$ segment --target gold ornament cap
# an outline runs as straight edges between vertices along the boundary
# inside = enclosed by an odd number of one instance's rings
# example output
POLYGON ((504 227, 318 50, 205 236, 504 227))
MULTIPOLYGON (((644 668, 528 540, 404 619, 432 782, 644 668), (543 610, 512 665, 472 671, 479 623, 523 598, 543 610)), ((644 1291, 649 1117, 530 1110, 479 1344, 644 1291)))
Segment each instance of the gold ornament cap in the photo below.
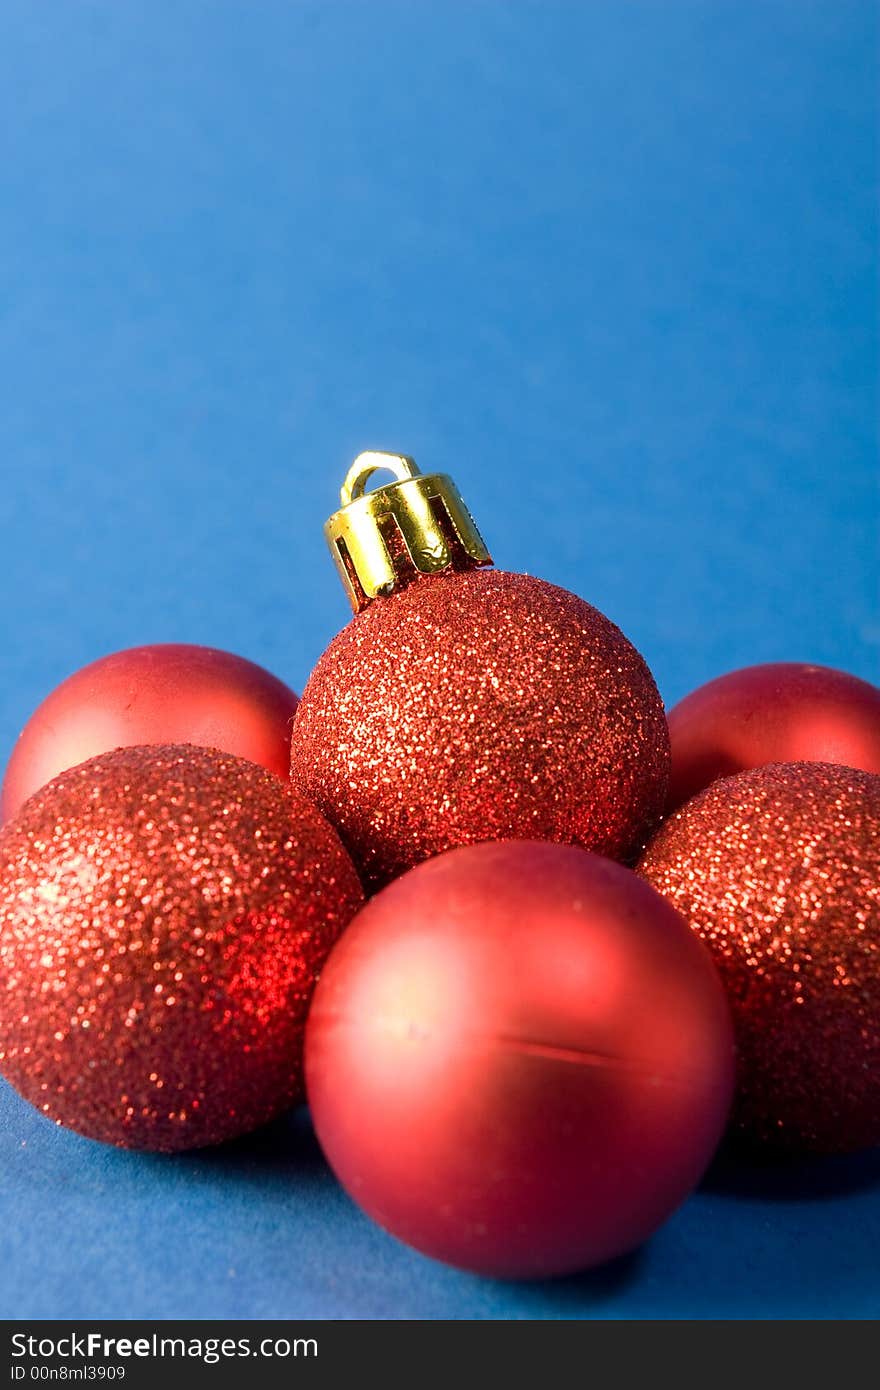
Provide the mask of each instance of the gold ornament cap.
POLYGON ((375 599, 398 591, 420 575, 491 566, 492 558, 453 480, 443 473, 422 474, 412 457, 377 451, 361 452, 350 468, 340 491, 342 506, 327 521, 323 531, 355 613, 360 612, 375 599), (395 480, 368 493, 364 490, 371 475, 382 470, 390 472, 395 480))

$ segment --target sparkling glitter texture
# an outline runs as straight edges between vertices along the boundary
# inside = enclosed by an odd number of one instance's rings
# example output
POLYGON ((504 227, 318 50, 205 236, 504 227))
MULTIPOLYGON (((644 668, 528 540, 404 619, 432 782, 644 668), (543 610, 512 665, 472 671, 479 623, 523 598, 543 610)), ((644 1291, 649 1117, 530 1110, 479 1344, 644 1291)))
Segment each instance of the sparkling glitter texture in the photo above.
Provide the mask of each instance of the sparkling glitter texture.
POLYGON ((711 950, 728 990, 734 1016, 739 1054, 738 1096, 734 1113, 735 1128, 750 1138, 795 1150, 848 1151, 880 1143, 880 776, 820 762, 770 765, 718 781, 665 822, 641 861, 640 872, 687 917, 711 950))
POLYGON ((368 887, 377 888, 417 862, 456 844, 508 837, 568 841, 619 859, 637 852, 663 807, 670 758, 663 705, 645 662, 616 626, 577 596, 530 576, 484 570, 423 578, 391 596, 377 599, 334 639, 310 678, 295 717, 292 744, 292 781, 336 824, 368 887))
POLYGON ((174 1150, 216 1143, 256 1127, 301 1097, 304 1018, 318 971, 338 935, 363 899, 356 873, 335 832, 311 805, 256 765, 216 751, 186 746, 120 748, 66 772, 36 794, 0 832, 0 1070, 20 1092, 50 1118, 93 1138, 135 1149, 174 1150))

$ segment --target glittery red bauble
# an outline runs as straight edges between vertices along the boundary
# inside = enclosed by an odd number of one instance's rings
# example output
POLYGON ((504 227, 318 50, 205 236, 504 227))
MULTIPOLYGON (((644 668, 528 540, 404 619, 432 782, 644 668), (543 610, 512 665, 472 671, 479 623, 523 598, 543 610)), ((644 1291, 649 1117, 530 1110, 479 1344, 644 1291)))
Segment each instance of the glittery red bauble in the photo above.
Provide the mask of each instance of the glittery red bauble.
POLYGON ((727 1005, 710 957, 677 914, 628 869, 573 847, 534 842, 512 841, 459 848, 418 866, 370 901, 334 949, 314 997, 306 1039, 306 1083, 317 1134, 335 1171, 353 1198, 387 1230, 431 1256, 477 1272, 508 1277, 535 1277, 577 1271, 636 1247, 666 1218, 699 1180, 726 1122, 733 1085, 733 1043, 727 1005))
POLYGON ((771 765, 717 782, 668 820, 646 851, 639 870, 687 918, 712 951, 731 999, 739 1051, 739 1084, 734 1117, 736 1129, 753 1138, 797 1150, 848 1151, 880 1143, 880 777, 827 763, 771 765))
POLYGON ((422 578, 393 595, 376 600, 333 640, 307 683, 293 726, 292 779, 338 828, 368 886, 380 886, 413 864, 456 844, 509 837, 571 841, 618 859, 637 851, 663 807, 668 771, 668 736, 662 704, 646 663, 614 624, 571 592, 525 575, 485 570, 422 578))
POLYGON ((335 833, 318 812, 271 774, 241 759, 194 747, 144 747, 117 750, 67 771, 35 795, 0 832, 0 1070, 24 1096, 56 1122, 103 1141, 134 1148, 176 1150, 220 1142, 261 1124, 300 1097, 303 1023, 318 969, 363 896, 353 867, 335 833))
POLYGON ((837 763, 880 774, 880 689, 847 673, 824 667, 798 663, 773 663, 736 670, 711 681, 686 696, 668 715, 672 750, 668 810, 675 808, 717 779, 769 763, 808 761, 837 763))
POLYGON ((257 763, 286 779, 288 773, 290 729, 297 702, 296 694, 265 669, 230 653, 200 646, 169 644, 139 647, 115 653, 82 668, 59 685, 34 712, 19 737, 8 766, 0 799, 0 819, 12 817, 26 798, 64 770, 117 747, 150 744, 192 744, 215 747, 257 763))

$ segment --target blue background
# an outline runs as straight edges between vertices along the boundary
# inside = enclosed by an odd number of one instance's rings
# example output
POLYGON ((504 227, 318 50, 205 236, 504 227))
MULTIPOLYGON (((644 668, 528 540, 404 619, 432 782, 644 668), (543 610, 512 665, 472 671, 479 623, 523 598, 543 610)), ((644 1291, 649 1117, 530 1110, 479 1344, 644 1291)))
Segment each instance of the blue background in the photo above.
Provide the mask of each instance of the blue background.
MULTIPOLYGON (((34 705, 62 676, 108 650, 154 640, 189 640, 239 650, 300 686, 347 611, 319 532, 350 458, 365 446, 403 450, 456 476, 501 566, 535 572, 578 591, 609 613, 647 655, 668 702, 719 671, 762 659, 810 658, 878 679, 876 7, 870 3, 683 3, 227 3, 5 3, 0 11, 0 517, 3 541, 0 753, 5 754, 34 705)), ((162 1159, 111 1151, 52 1128, 5 1089, 0 1100, 0 1314, 7 1316, 391 1317, 860 1316, 880 1313, 880 1165, 873 1157, 780 1170, 721 1166, 642 1254, 581 1279, 519 1288, 484 1282, 429 1263, 372 1227, 336 1188, 300 1118, 219 1152, 162 1159)))

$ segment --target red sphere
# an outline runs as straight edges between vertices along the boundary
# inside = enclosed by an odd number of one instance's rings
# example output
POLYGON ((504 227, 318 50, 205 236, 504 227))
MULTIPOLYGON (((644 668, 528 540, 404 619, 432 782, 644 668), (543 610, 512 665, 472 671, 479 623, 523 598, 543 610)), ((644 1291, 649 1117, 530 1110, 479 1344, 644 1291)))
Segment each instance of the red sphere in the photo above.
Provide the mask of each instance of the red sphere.
POLYGON ((803 761, 833 762, 880 774, 880 689, 842 671, 801 663, 773 663, 741 669, 712 680, 687 696, 672 709, 668 717, 672 751, 672 762, 667 808, 671 811, 717 779, 764 764, 803 761))
POLYGON ((693 1188, 708 1163, 727 1118, 733 1083, 732 1035, 726 1002, 710 958, 676 912, 627 869, 572 846, 512 841, 456 849, 413 869, 369 902, 334 949, 315 995, 307 1029, 306 1084, 317 1133, 333 1168, 353 1198, 389 1232, 435 1258, 481 1273, 505 1277, 537 1277, 577 1271, 630 1250, 651 1234, 693 1188))
POLYGON ((152 744, 192 744, 218 748, 261 765, 284 779, 288 778, 290 729, 297 702, 296 694, 266 670, 232 653, 194 645, 169 644, 138 647, 109 655, 81 669, 61 683, 38 707, 21 733, 9 761, 0 798, 0 820, 13 816, 26 798, 64 770, 117 747, 152 744))
POLYGON ((749 1138, 793 1150, 846 1151, 880 1144, 880 776, 828 764, 768 765, 715 783, 666 822, 646 852, 639 870, 689 921, 711 950, 731 999, 739 1051, 738 1094, 734 1112, 735 1129, 749 1138))
POLYGON ((294 723, 291 770, 294 782, 339 829, 367 886, 379 887, 419 861, 457 844, 500 838, 535 838, 575 843, 619 859, 637 852, 664 807, 669 755, 665 714, 654 682, 643 659, 613 623, 574 594, 526 575, 484 570, 423 578, 391 596, 377 599, 334 639, 307 683, 294 723))
POLYGON ((262 768, 219 752, 187 746, 119 749, 64 773, 35 795, 0 832, 0 1069, 11 1083, 49 1118, 98 1140, 136 1149, 177 1150, 220 1142, 258 1126, 301 1097, 302 1034, 316 975, 335 939, 364 898, 354 870, 335 832, 309 804, 262 768))

